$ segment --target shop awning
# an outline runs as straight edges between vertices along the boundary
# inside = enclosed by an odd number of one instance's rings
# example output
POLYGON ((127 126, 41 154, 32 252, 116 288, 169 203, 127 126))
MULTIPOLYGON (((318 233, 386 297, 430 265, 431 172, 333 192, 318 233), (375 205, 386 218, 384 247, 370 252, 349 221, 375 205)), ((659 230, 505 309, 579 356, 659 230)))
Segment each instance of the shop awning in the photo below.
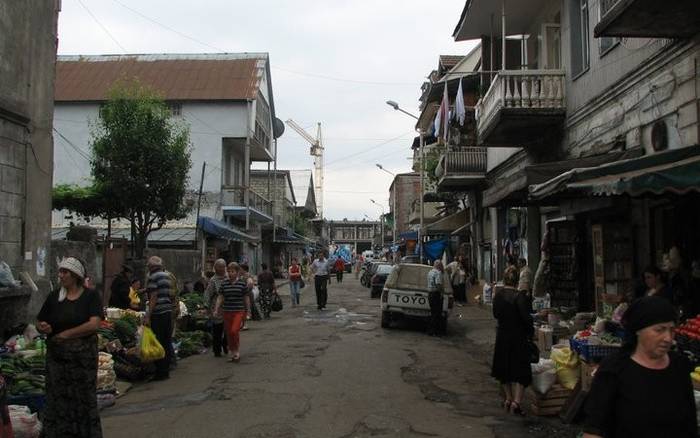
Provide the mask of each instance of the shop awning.
POLYGON ((458 228, 454 230, 454 231, 450 234, 454 236, 467 234, 469 233, 469 229, 473 224, 473 222, 469 222, 458 228))
POLYGON ((639 151, 629 151, 627 152, 615 152, 587 157, 530 165, 525 167, 523 171, 517 172, 505 178, 496 178, 488 189, 484 191, 482 205, 486 207, 505 206, 524 206, 534 202, 528 198, 528 186, 544 183, 566 172, 576 168, 591 167, 613 162, 631 156, 638 156, 639 151))
POLYGON ((417 231, 407 231, 399 234, 399 237, 404 240, 416 240, 418 239, 418 235, 417 231))
POLYGON ((198 221, 198 226, 206 233, 216 237, 228 240, 242 242, 248 242, 257 241, 258 239, 234 228, 226 223, 216 219, 208 217, 200 217, 198 221))
POLYGON ((441 218, 433 223, 425 226, 425 234, 448 234, 461 227, 468 221, 468 210, 465 209, 448 216, 441 218))
POLYGON ((529 190, 531 199, 559 198, 563 199, 589 195, 607 196, 620 195, 643 196, 641 195, 684 194, 692 191, 700 192, 700 145, 653 154, 637 158, 619 161, 596 167, 572 169, 544 183, 531 186, 529 190))

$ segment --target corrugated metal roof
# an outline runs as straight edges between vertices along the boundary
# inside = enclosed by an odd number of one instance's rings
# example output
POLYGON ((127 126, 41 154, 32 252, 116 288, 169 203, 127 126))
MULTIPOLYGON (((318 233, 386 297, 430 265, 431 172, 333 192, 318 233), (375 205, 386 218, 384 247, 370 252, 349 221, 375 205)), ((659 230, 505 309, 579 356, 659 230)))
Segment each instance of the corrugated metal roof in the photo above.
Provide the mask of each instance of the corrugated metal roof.
MULTIPOLYGON (((163 228, 153 231, 149 234, 148 241, 153 243, 158 242, 178 242, 180 243, 193 242, 195 235, 195 229, 188 227, 174 227, 172 228, 163 228)), ((111 232, 112 238, 119 239, 125 239, 129 240, 131 236, 130 228, 113 228, 111 232)), ((67 234, 69 227, 60 227, 58 228, 52 228, 52 240, 62 240, 66 239, 67 234)), ((105 238, 107 234, 107 228, 97 228, 97 234, 98 238, 105 238)))
POLYGON ((248 100, 256 97, 268 58, 263 52, 255 54, 203 54, 181 55, 111 55, 89 56, 59 56, 56 71, 55 100, 59 102, 105 101, 109 91, 115 82, 121 79, 137 79, 143 84, 153 88, 162 93, 165 100, 248 100))
POLYGON ((311 185, 312 171, 310 170, 290 170, 289 172, 297 203, 297 206, 301 207, 305 207, 307 203, 307 199, 311 185))

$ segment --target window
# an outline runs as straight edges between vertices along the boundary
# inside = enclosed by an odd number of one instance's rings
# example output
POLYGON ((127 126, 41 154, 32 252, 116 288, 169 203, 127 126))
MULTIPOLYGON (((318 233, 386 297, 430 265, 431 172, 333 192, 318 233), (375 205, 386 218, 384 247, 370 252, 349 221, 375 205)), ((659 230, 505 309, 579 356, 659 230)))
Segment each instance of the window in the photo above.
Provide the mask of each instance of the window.
POLYGON ((182 107, 181 103, 170 103, 168 104, 171 114, 171 116, 178 117, 182 115, 182 107))
POLYGON ((572 73, 574 77, 579 75, 588 69, 590 64, 589 27, 589 19, 588 0, 570 0, 571 56, 571 63, 572 73))
MULTIPOLYGON (((620 42, 620 38, 616 37, 598 37, 599 43, 599 55, 603 56, 620 42)), ((618 0, 600 0, 599 5, 599 23, 605 15, 612 7, 618 0)))

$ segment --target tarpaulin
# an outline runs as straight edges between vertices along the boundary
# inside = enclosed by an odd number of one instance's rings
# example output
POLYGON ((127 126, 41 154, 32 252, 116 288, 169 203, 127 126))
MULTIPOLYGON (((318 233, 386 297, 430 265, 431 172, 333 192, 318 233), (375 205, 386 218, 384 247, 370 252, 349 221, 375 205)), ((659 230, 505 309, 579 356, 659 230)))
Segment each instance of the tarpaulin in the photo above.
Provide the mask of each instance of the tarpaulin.
POLYGON ((424 252, 429 260, 436 260, 442 257, 442 255, 446 248, 448 244, 447 239, 439 239, 437 240, 432 240, 424 243, 424 252))

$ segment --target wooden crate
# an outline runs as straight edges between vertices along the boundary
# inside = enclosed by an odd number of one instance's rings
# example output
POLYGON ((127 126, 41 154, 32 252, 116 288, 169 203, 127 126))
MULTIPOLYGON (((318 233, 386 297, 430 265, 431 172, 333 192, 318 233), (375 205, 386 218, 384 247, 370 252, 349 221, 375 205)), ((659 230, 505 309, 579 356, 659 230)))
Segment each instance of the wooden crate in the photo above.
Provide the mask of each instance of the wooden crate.
POLYGON ((566 403, 572 391, 563 387, 556 383, 546 394, 540 394, 530 389, 527 390, 526 395, 526 399, 531 412, 537 416, 551 416, 559 414, 562 408, 566 403))

